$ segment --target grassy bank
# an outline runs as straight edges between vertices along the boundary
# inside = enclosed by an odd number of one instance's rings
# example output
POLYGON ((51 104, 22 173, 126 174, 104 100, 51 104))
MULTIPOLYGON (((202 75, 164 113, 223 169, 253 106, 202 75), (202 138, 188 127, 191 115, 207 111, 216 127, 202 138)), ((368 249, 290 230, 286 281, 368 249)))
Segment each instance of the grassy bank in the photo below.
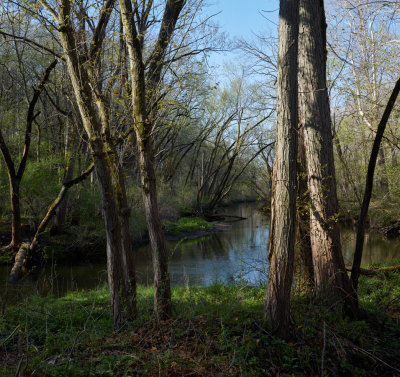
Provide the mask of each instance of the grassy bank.
POLYGON ((212 224, 201 218, 197 217, 181 217, 175 222, 165 221, 164 224, 166 232, 174 235, 178 235, 182 233, 188 233, 200 231, 211 230, 212 228, 212 224))
POLYGON ((394 376, 400 374, 400 273, 392 272, 371 277, 362 277, 360 283, 360 296, 362 305, 369 313, 368 320, 356 321, 342 319, 311 299, 299 294, 294 295, 292 312, 293 330, 291 339, 286 342, 272 336, 263 329, 262 311, 265 292, 264 288, 216 285, 208 288, 190 288, 178 287, 173 289, 174 316, 170 321, 156 323, 152 315, 153 290, 143 286, 139 288, 139 318, 115 332, 112 328, 106 287, 91 291, 74 292, 62 298, 28 297, 21 305, 4 307, 0 322, 0 375, 15 376, 19 365, 21 375, 50 376, 224 376, 320 376, 323 370, 324 376, 394 376))

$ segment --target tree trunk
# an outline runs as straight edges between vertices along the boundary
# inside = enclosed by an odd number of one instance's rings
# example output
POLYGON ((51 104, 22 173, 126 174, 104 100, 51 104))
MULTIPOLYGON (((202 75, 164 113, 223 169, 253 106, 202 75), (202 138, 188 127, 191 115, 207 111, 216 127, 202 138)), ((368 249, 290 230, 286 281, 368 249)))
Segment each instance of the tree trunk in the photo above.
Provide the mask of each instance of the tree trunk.
POLYGON ((95 167, 99 185, 99 189, 102 201, 102 210, 105 223, 106 236, 107 240, 107 265, 108 279, 113 316, 114 326, 118 327, 123 324, 125 320, 132 319, 136 314, 136 284, 132 246, 129 225, 130 208, 119 206, 115 198, 119 195, 126 196, 122 189, 115 191, 116 185, 112 178, 113 173, 117 173, 117 166, 109 166, 105 158, 100 158, 93 153, 95 167))
POLYGON ((298 32, 298 0, 281 0, 279 16, 279 38, 277 92, 276 154, 273 169, 273 186, 271 210, 271 223, 269 247, 269 271, 265 309, 266 321, 269 327, 283 337, 288 337, 290 313, 290 297, 293 278, 293 266, 295 239, 296 200, 296 174, 297 144, 298 108, 297 78, 298 32))
POLYGON ((298 138, 297 186, 297 216, 296 237, 295 260, 295 268, 296 286, 298 290, 311 290, 314 284, 314 274, 311 243, 310 232, 310 200, 307 183, 307 166, 304 142, 303 128, 300 128, 298 138))
POLYGON ((22 241, 21 213, 20 212, 20 181, 15 177, 10 177, 10 193, 11 213, 11 217, 12 239, 10 244, 8 247, 13 249, 17 251, 22 241))
MULTIPOLYGON (((152 250, 152 256, 154 276, 154 311, 160 319, 168 318, 172 315, 171 302, 170 279, 168 269, 168 251, 166 245, 158 208, 156 186, 156 181, 152 157, 152 153, 144 150, 139 150, 139 160, 141 172, 141 179, 147 226, 152 250)), ((144 148, 151 148, 151 145, 145 143, 144 148)))
POLYGON ((57 60, 54 60, 46 69, 38 86, 34 88, 33 95, 29 103, 26 119, 26 123, 24 147, 21 159, 17 170, 12 160, 10 152, 6 144, 0 129, 0 149, 6 164, 8 173, 10 188, 10 198, 12 218, 12 242, 5 248, 11 248, 17 251, 22 241, 21 219, 20 208, 20 183, 24 174, 30 149, 32 125, 35 119, 39 114, 40 112, 35 114, 35 107, 47 81, 48 81, 50 74, 57 64, 57 60))
POLYGON ((107 240, 107 263, 108 279, 113 316, 114 326, 119 327, 127 320, 132 319, 136 314, 136 285, 132 247, 129 225, 130 210, 127 206, 124 178, 116 154, 115 148, 109 139, 109 121, 105 103, 99 90, 97 77, 92 71, 96 66, 95 60, 102 41, 98 33, 102 31, 109 19, 114 1, 108 1, 99 19, 102 24, 96 31, 88 56, 81 56, 72 21, 70 4, 69 0, 63 0, 56 21, 63 26, 59 28, 60 37, 75 97, 82 120, 83 125, 89 140, 90 151, 92 155, 98 181, 107 240))
POLYGON ((373 187, 374 176, 376 163, 378 158, 380 145, 383 137, 386 126, 395 103, 400 92, 400 79, 398 79, 392 92, 380 122, 378 126, 376 135, 370 157, 369 162, 366 179, 363 201, 361 206, 357 232, 356 245, 351 275, 351 279, 354 289, 357 290, 360 271, 360 267, 362 258, 364 239, 366 221, 373 187))
POLYGON ((45 230, 48 224, 54 215, 59 206, 63 201, 66 198, 69 188, 87 178, 93 170, 93 162, 80 176, 72 180, 63 183, 58 195, 49 208, 37 229, 35 234, 30 244, 28 243, 22 243, 15 257, 14 265, 10 273, 9 282, 16 283, 20 278, 24 269, 26 268, 27 260, 33 256, 36 250, 39 239, 41 235, 45 230))
MULTIPOLYGON (((67 212, 68 204, 68 199, 69 193, 67 192, 66 191, 65 196, 58 206, 56 215, 54 219, 54 223, 55 229, 58 232, 62 230, 65 225, 65 221, 67 212)), ((72 158, 72 156, 67 156, 68 161, 66 165, 66 169, 64 177, 64 181, 68 182, 68 181, 72 180, 73 175, 74 171, 74 162, 72 158)))
POLYGON ((146 220, 151 244, 154 274, 154 309, 158 319, 165 319, 171 316, 171 301, 170 282, 168 268, 168 254, 166 246, 157 203, 156 182, 154 167, 154 158, 152 129, 153 123, 157 116, 157 106, 150 101, 157 98, 158 86, 161 80, 161 74, 164 63, 164 58, 177 22, 180 13, 185 3, 185 0, 167 0, 159 33, 153 51, 150 55, 148 66, 147 81, 143 53, 143 31, 132 8, 131 0, 119 0, 123 29, 127 47, 129 59, 130 75, 132 81, 131 96, 135 129, 139 154, 139 162, 142 192, 146 215, 146 220), (135 17, 138 24, 135 24, 135 17))
POLYGON ((336 188, 330 113, 329 102, 326 80, 326 28, 324 8, 322 0, 300 0, 299 62, 299 85, 301 113, 301 119, 303 123, 308 171, 308 185, 311 204, 310 215, 311 219, 310 232, 314 269, 315 292, 327 296, 330 304, 344 299, 350 308, 353 304, 351 300, 353 292, 346 271, 342 255, 338 222, 338 206, 336 188))

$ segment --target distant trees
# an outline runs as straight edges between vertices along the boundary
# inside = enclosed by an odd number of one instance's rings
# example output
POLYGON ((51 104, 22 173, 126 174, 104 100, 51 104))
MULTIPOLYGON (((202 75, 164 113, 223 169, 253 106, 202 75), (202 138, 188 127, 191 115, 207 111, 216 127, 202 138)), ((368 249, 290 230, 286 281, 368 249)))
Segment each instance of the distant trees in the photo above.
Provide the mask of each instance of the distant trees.
POLYGON ((22 156, 18 165, 15 164, 13 157, 7 144, 0 127, 0 149, 6 165, 8 172, 10 192, 11 216, 11 221, 12 239, 10 244, 7 248, 17 251, 22 243, 22 237, 20 199, 20 186, 26 167, 31 144, 33 122, 40 112, 36 112, 35 108, 41 94, 47 81, 48 81, 51 72, 55 67, 58 61, 54 60, 45 71, 39 84, 34 88, 32 97, 29 101, 25 124, 25 133, 22 156))
MULTIPOLYGON (((130 206, 127 188, 134 192, 137 182, 134 173, 138 173, 153 256, 155 293, 154 308, 159 319, 171 316, 171 306, 168 267, 168 251, 165 244, 157 200, 156 182, 157 168, 162 169, 164 152, 161 148, 165 146, 172 147, 162 138, 172 130, 172 136, 180 129, 173 124, 174 115, 181 125, 187 119, 201 116, 201 112, 193 113, 189 105, 185 111, 179 107, 173 94, 186 85, 191 73, 179 67, 182 60, 188 65, 191 58, 208 50, 212 42, 204 37, 209 33, 207 19, 195 20, 201 6, 201 1, 142 1, 109 1, 98 2, 86 1, 78 3, 67 0, 43 1, 25 6, 7 2, 10 15, 28 14, 35 27, 24 35, 8 30, 0 30, 0 34, 18 41, 46 55, 52 55, 63 62, 63 72, 67 73, 70 83, 49 88, 43 105, 56 109, 60 131, 58 136, 65 145, 65 170, 62 179, 61 190, 37 230, 42 232, 58 207, 57 225, 62 225, 66 215, 67 203, 62 201, 72 184, 89 175, 88 171, 73 180, 74 152, 80 158, 79 151, 90 153, 98 183, 107 241, 107 268, 114 322, 117 327, 136 314, 136 285, 130 226, 130 206), (40 33, 41 39, 35 38, 40 33)), ((37 146, 37 159, 47 159, 37 146)), ((24 253, 21 249, 17 265, 21 266, 24 253)), ((224 177, 226 181, 231 173, 238 171, 231 169, 224 177)), ((38 146, 43 135, 38 128, 38 146)), ((219 201, 228 193, 224 188, 224 194, 219 201)), ((33 243, 38 243, 35 235, 33 243)), ((224 147, 217 144, 216 149, 224 147)), ((170 154, 175 153, 173 146, 170 154)))
MULTIPOLYGON (((370 3, 359 0, 355 1, 337 0, 332 2, 328 14, 329 23, 333 26, 329 28, 329 74, 334 96, 332 103, 333 116, 335 121, 335 145, 340 168, 338 172, 339 193, 346 202, 361 204, 364 177, 367 171, 369 152, 376 134, 381 114, 388 99, 394 83, 397 79, 399 57, 399 2, 391 2, 381 1, 370 3)), ((376 177, 379 189, 373 194, 378 206, 382 200, 395 202, 399 199, 398 182, 399 135, 396 126, 399 111, 395 109, 388 121, 388 128, 378 155, 376 177)))

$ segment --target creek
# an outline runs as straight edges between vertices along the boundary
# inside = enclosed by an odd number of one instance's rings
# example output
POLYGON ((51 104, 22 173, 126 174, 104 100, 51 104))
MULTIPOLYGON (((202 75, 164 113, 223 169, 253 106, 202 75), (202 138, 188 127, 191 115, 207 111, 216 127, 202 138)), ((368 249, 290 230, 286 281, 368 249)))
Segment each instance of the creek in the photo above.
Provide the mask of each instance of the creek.
MULTIPOLYGON (((194 239, 168 242, 171 254, 169 267, 172 285, 207 286, 217 282, 228 283, 242 281, 254 285, 265 284, 267 277, 267 250, 269 231, 269 219, 258 211, 258 203, 236 205, 224 210, 227 214, 239 216, 246 218, 245 220, 229 222, 231 226, 222 231, 203 237, 194 239)), ((25 279, 22 283, 15 285, 8 284, 8 276, 11 266, 0 266, 0 298, 6 296, 7 301, 22 300, 27 294, 36 293, 43 295, 51 293, 59 297, 69 290, 80 289, 91 289, 103 284, 107 281, 106 267, 105 263, 86 263, 71 265, 52 265, 40 272, 38 276, 25 279)), ((387 262, 400 257, 400 239, 387 239, 380 234, 366 233, 365 244, 362 266, 377 262, 387 262)), ((146 284, 152 284, 152 268, 150 250, 148 244, 135 249, 137 277, 139 283, 146 284)), ((355 229, 342 228, 341 235, 344 257, 346 265, 351 265, 355 242, 355 229)))

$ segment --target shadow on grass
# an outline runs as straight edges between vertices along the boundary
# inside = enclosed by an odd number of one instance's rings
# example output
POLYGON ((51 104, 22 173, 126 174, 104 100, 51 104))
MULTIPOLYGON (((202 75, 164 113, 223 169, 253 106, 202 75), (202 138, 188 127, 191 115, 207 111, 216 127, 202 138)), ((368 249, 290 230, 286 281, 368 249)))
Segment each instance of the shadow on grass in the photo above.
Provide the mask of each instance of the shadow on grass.
MULTIPOLYGON (((221 376, 311 376, 323 374, 327 376, 395 376, 400 365, 400 329, 398 323, 381 313, 370 322, 343 319, 309 297, 298 295, 293 297, 292 316, 292 337, 287 343, 272 336, 263 327, 262 315, 265 293, 264 288, 235 285, 230 286, 217 284, 206 288, 173 287, 174 314, 172 320, 157 322, 152 315, 153 299, 153 288, 141 286, 138 290, 139 317, 132 323, 128 323, 118 330, 112 328, 107 286, 89 291, 75 291, 61 298, 47 297, 29 297, 21 304, 7 308, 0 320, 0 357, 3 361, 0 368, 0 374, 14 376, 19 366, 21 375, 50 376, 221 376)), ((397 284, 400 277, 393 274, 387 280, 397 284)), ((362 280, 363 288, 371 284, 362 280)), ((364 293, 363 300, 368 299, 368 293, 364 293)))

